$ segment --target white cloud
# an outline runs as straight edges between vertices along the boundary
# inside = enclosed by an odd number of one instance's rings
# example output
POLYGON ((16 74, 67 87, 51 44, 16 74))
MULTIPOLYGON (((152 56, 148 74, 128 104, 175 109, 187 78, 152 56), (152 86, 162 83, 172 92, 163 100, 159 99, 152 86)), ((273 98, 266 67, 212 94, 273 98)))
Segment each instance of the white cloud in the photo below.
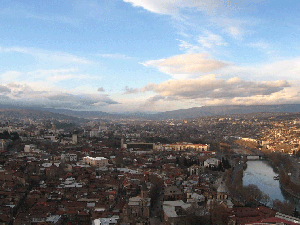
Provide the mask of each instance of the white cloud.
POLYGON ((49 14, 42 14, 38 12, 34 12, 33 8, 29 7, 28 8, 28 4, 23 4, 19 2, 11 1, 5 6, 4 4, 0 10, 0 15, 10 16, 15 18, 19 18, 32 19, 39 20, 47 22, 55 22, 62 23, 74 26, 78 25, 81 21, 75 18, 67 17, 64 15, 58 15, 53 13, 49 14))
POLYGON ((13 82, 33 83, 37 83, 42 84, 43 81, 45 86, 53 85, 61 81, 68 80, 99 80, 103 78, 99 76, 93 76, 86 74, 80 74, 78 70, 79 69, 70 68, 68 69, 57 69, 43 70, 39 70, 28 72, 20 73, 22 72, 14 71, 9 71, 5 73, 0 76, 0 81, 7 84, 13 82))
POLYGON ((292 86, 294 87, 287 87, 280 91, 272 93, 269 95, 260 95, 244 97, 237 97, 229 99, 204 99, 202 103, 205 105, 262 105, 283 104, 299 104, 300 102, 299 87, 298 87, 292 86))
POLYGON ((262 52, 273 58, 276 58, 277 53, 278 54, 277 50, 274 49, 270 43, 266 42, 261 40, 262 41, 253 42, 248 44, 248 46, 253 47, 251 48, 255 48, 261 52, 262 52))
POLYGON ((214 71, 227 66, 227 63, 226 63, 209 58, 207 54, 184 54, 180 55, 173 56, 169 58, 156 60, 152 60, 142 63, 145 66, 149 67, 149 66, 158 68, 162 72, 170 75, 175 78, 180 78, 189 77, 194 75, 198 75, 209 72, 214 71))
POLYGON ((241 40, 243 39, 245 35, 253 33, 249 28, 249 27, 253 27, 259 24, 260 22, 258 19, 252 18, 251 19, 231 18, 225 16, 222 16, 218 17, 214 17, 210 18, 210 21, 216 26, 221 28, 224 33, 237 40, 241 40))
POLYGON ((264 81, 260 82, 248 81, 244 81, 237 77, 226 80, 221 79, 217 79, 215 75, 207 75, 195 79, 183 80, 171 80, 163 82, 159 84, 151 83, 140 89, 140 91, 152 91, 162 96, 175 99, 199 99, 203 98, 214 99, 225 99, 239 97, 245 97, 261 95, 269 95, 273 93, 278 92, 282 90, 286 87, 290 87, 290 84, 286 81, 281 80, 277 81, 264 81))
POLYGON ((130 3, 135 7, 141 7, 151 12, 159 14, 171 15, 175 15, 179 13, 183 9, 195 9, 202 12, 211 13, 217 9, 228 10, 232 10, 246 7, 247 9, 249 3, 253 4, 254 3, 259 3, 265 0, 243 0, 245 1, 233 0, 228 1, 220 0, 188 0, 190 1, 182 0, 161 0, 157 1, 151 0, 123 0, 125 2, 130 3))
POLYGON ((182 80, 170 80, 157 84, 151 83, 139 89, 135 89, 135 93, 140 92, 141 94, 148 93, 152 93, 152 96, 148 96, 146 100, 140 100, 126 101, 119 105, 111 105, 107 108, 112 111, 115 111, 116 109, 130 111, 163 111, 186 108, 196 107, 204 105, 230 105, 273 104, 296 103, 300 103, 299 86, 294 86, 295 82, 288 82, 283 80, 255 82, 251 81, 244 81, 237 77, 226 80, 224 79, 218 79, 213 75, 208 75, 196 79, 182 80))
POLYGON ((190 44, 189 42, 182 40, 177 40, 180 41, 179 48, 180 46, 180 50, 182 50, 189 54, 197 53, 202 52, 203 52, 203 48, 199 47, 201 46, 190 44))
POLYGON ((1 84, 2 83, 9 83, 14 81, 19 78, 22 74, 21 72, 15 71, 10 71, 3 73, 0 77, 1 84))
POLYGON ((119 59, 131 59, 131 57, 129 57, 123 54, 99 54, 97 55, 104 58, 119 59))
POLYGON ((227 26, 226 28, 225 26, 225 31, 229 34, 236 39, 242 39, 242 36, 243 38, 245 32, 244 31, 241 27, 237 26, 227 26))
POLYGON ((58 51, 52 51, 41 49, 36 48, 16 47, 0 47, 0 53, 7 53, 12 52, 30 55, 34 56, 36 59, 46 61, 46 62, 53 61, 61 63, 68 63, 85 64, 89 64, 93 63, 93 62, 83 57, 82 57, 67 53, 58 51))
POLYGON ((119 104, 118 102, 112 99, 108 95, 98 94, 73 94, 66 92, 61 92, 54 90, 49 90, 41 91, 37 89, 33 86, 26 84, 11 83, 9 84, 0 86, 0 90, 2 103, 10 104, 14 104, 28 106, 32 106, 49 107, 71 109, 81 109, 86 110, 90 109, 95 110, 101 107, 106 106, 112 104, 119 104))
POLYGON ((231 65, 227 67, 222 68, 221 70, 217 71, 219 75, 226 76, 235 76, 247 78, 264 79, 274 80, 278 79, 295 80, 299 80, 300 74, 300 58, 295 58, 293 59, 277 61, 271 63, 254 66, 250 66, 246 67, 235 65, 231 65))
MULTIPOLYGON (((90 86, 82 90, 77 90, 78 86, 74 88, 70 89, 58 86, 59 82, 67 80, 73 81, 84 80, 92 80, 90 79, 100 80, 102 77, 92 76, 85 74, 80 74, 78 70, 73 68, 69 68, 67 69, 37 70, 35 71, 21 73, 16 71, 9 71, 1 75, 0 76, 0 92, 2 95, 3 103, 31 106, 52 107, 75 109, 92 109, 96 110, 110 104, 118 104, 118 102, 112 99, 107 95, 101 94, 95 90, 91 92, 92 88, 90 86), (12 79, 8 79, 8 76, 12 76, 12 79)), ((82 82, 80 82, 81 86, 82 82)))
POLYGON ((198 42, 205 48, 211 49, 212 48, 216 46, 227 46, 227 43, 223 40, 222 36, 215 34, 209 31, 205 31, 203 35, 201 36, 199 36, 198 42))
POLYGON ((257 41, 259 42, 254 42, 249 44, 250 47, 258 48, 259 49, 264 50, 268 48, 269 48, 269 44, 263 41, 257 41))

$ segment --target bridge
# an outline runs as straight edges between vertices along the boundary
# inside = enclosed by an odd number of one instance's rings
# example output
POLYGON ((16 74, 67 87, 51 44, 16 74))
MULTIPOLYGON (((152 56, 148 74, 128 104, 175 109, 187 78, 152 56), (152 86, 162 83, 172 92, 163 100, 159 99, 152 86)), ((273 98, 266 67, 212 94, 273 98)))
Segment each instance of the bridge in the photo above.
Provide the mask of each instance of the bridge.
POLYGON ((249 160, 259 160, 267 158, 264 156, 266 155, 261 154, 257 154, 253 155, 249 154, 250 155, 245 155, 248 161, 249 160))

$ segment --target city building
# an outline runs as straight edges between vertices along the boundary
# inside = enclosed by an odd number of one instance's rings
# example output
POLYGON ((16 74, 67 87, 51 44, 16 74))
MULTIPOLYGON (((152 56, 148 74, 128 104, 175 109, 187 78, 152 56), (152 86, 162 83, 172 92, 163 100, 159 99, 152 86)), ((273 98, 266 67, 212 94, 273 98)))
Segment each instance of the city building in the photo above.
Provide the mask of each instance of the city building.
POLYGON ((175 151, 188 150, 205 151, 208 151, 209 149, 209 145, 207 144, 199 144, 183 143, 181 144, 177 143, 175 144, 169 144, 155 145, 154 149, 157 150, 162 151, 171 150, 175 151))
POLYGON ((103 157, 93 157, 87 156, 83 158, 83 162, 86 164, 96 167, 103 167, 108 165, 108 159, 103 157))

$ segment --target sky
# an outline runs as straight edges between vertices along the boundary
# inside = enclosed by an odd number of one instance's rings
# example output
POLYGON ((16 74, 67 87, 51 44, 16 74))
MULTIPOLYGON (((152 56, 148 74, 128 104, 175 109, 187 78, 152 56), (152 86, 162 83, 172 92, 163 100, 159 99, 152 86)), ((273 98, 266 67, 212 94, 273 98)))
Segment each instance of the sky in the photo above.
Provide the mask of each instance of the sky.
POLYGON ((50 1, 24 0, 20 1, 8 0, 0 0, 0 103, 22 106, 32 106, 79 110, 89 110, 119 113, 126 112, 158 112, 204 106, 219 105, 287 104, 300 103, 300 13, 300 1, 296 0, 114 0, 54 0, 50 1))

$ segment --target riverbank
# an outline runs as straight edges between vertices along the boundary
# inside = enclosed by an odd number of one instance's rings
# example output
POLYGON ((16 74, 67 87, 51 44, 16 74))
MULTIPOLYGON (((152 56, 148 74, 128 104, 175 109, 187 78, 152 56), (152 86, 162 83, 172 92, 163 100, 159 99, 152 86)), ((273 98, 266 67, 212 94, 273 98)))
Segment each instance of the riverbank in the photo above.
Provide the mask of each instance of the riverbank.
POLYGON ((267 157, 267 159, 269 163, 275 172, 279 173, 279 183, 281 188, 287 193, 293 197, 298 199, 299 201, 300 199, 300 186, 292 182, 290 178, 287 174, 286 169, 287 171, 291 170, 291 166, 293 167, 292 163, 289 158, 284 155, 278 154, 276 155, 269 155, 269 157, 267 157))
POLYGON ((287 193, 293 197, 299 200, 300 200, 300 195, 295 194, 290 190, 286 188, 280 183, 280 188, 281 188, 287 193))

